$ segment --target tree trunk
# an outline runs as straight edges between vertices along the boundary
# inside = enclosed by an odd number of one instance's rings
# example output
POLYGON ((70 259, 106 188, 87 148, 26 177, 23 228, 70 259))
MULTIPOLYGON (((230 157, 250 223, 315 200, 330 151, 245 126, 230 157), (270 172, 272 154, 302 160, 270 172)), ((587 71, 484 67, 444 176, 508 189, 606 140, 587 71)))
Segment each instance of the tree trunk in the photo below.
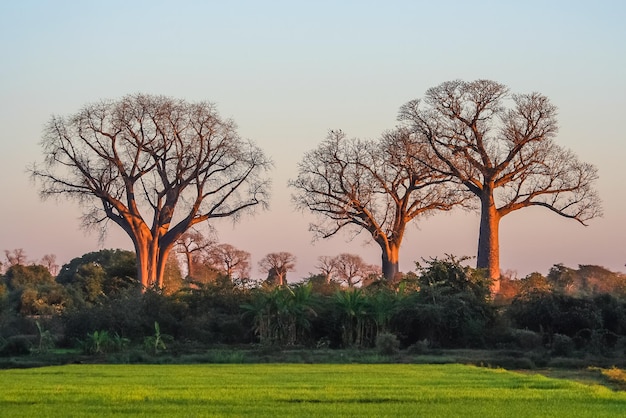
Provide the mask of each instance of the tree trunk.
POLYGON ((395 280, 396 276, 399 272, 399 245, 393 243, 389 243, 382 248, 382 269, 383 275, 388 282, 395 280))
MULTIPOLYGON (((137 233, 134 238, 134 244, 137 261, 137 269, 138 279, 141 283, 142 291, 144 293, 147 289, 156 285, 161 286, 166 259, 160 260, 161 251, 158 240, 151 237, 151 235, 144 233, 137 233)), ((164 254, 167 256, 168 251, 164 254)))
POLYGON ((499 292, 500 285, 499 246, 499 227, 500 215, 497 210, 493 196, 493 193, 490 192, 481 197, 481 214, 479 236, 478 247, 477 268, 482 269, 486 269, 489 276, 493 281, 491 290, 494 294, 499 292))

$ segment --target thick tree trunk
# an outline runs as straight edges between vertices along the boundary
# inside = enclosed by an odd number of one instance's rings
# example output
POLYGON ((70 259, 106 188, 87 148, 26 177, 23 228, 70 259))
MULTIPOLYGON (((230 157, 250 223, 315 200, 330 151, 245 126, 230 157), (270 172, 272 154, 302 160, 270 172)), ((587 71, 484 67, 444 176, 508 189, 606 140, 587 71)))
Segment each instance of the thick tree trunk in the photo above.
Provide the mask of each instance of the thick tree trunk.
POLYGON ((485 196, 481 197, 481 214, 479 236, 478 247, 477 268, 486 270, 489 278, 493 280, 492 289, 492 293, 498 293, 500 285, 499 246, 499 226, 500 216, 497 210, 492 192, 485 196))
POLYGON ((396 277, 399 272, 399 245, 391 243, 386 244, 388 245, 382 248, 382 269, 383 275, 388 282, 392 282, 396 277))
MULTIPOLYGON (((156 285, 161 288, 166 259, 162 259, 162 252, 160 248, 158 240, 146 234, 137 234, 134 238, 134 245, 137 258, 137 268, 138 280, 140 281, 143 292, 156 285)), ((169 251, 164 253, 166 258, 169 251)))

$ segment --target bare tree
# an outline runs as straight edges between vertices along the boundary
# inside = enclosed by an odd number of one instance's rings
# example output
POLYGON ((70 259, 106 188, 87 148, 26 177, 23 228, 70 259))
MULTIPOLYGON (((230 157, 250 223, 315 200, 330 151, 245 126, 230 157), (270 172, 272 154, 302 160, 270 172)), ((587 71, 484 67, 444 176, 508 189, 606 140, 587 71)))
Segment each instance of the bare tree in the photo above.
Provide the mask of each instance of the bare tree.
POLYGON ((345 282, 351 288, 369 278, 380 274, 380 269, 365 262, 360 256, 346 253, 343 253, 335 258, 335 264, 338 277, 345 282))
POLYGON ((280 252, 276 253, 269 253, 264 258, 259 261, 259 266, 263 272, 268 273, 268 280, 275 280, 277 285, 281 286, 287 283, 286 282, 287 272, 295 270, 296 257, 292 254, 288 252, 280 252))
POLYGON ((494 292, 498 292, 499 264, 499 222, 502 217, 514 211, 531 206, 544 207, 559 215, 576 220, 585 226, 588 220, 601 215, 601 203, 593 187, 598 176, 595 166, 580 161, 572 152, 554 144, 553 139, 557 133, 556 107, 544 96, 538 93, 510 95, 507 86, 488 80, 466 82, 457 80, 444 83, 428 90, 423 101, 414 100, 402 106, 398 117, 413 131, 420 142, 429 146, 442 164, 431 168, 445 175, 453 176, 480 201, 480 225, 478 247, 477 267, 487 269, 490 277, 494 280, 494 292))
POLYGON ((316 265, 316 267, 321 273, 324 276, 326 284, 330 284, 332 277, 333 273, 335 273, 337 269, 337 261, 336 257, 326 256, 318 256, 318 262, 316 265))
POLYGON ((194 267, 202 262, 203 253, 207 252, 214 243, 213 241, 205 237, 201 232, 194 229, 190 229, 182 234, 176 241, 176 251, 184 256, 187 267, 187 277, 194 278, 194 267))
POLYGON ((47 254, 42 257, 42 258, 40 262, 42 265, 46 267, 52 276, 56 276, 58 272, 59 266, 59 265, 55 263, 57 258, 55 254, 47 254))
POLYGON ((17 265, 26 265, 27 261, 26 253, 23 248, 16 248, 18 249, 8 250, 4 251, 8 266, 11 267, 17 265))
POLYGON ((223 273, 228 277, 232 279, 236 276, 239 279, 249 278, 250 272, 250 260, 251 256, 248 252, 238 249, 232 245, 223 243, 211 247, 208 251, 207 257, 212 266, 223 273))
POLYGON ((122 228, 132 240, 138 260, 138 277, 143 287, 162 286, 163 273, 169 253, 178 238, 193 225, 215 218, 237 218, 243 213, 267 202, 269 181, 263 175, 272 164, 259 148, 238 136, 234 122, 220 117, 212 103, 192 103, 167 97, 138 94, 125 97, 118 101, 104 101, 86 106, 76 114, 67 117, 53 116, 47 125, 42 143, 46 163, 33 167, 32 176, 41 183, 41 196, 68 196, 84 204, 84 225, 95 225, 109 219, 122 228))
POLYGON ((310 225, 310 230, 314 232, 316 238, 329 238, 341 230, 350 228, 357 234, 363 230, 367 231, 382 250, 382 269, 386 280, 393 280, 399 271, 399 250, 408 223, 418 216, 427 214, 437 210, 449 210, 467 198, 455 188, 449 187, 450 176, 433 170, 420 160, 428 161, 433 165, 437 164, 436 160, 430 161, 432 156, 428 154, 429 148, 411 139, 411 135, 407 130, 399 129, 384 134, 381 139, 374 141, 347 139, 342 131, 331 131, 325 141, 314 150, 307 153, 299 164, 298 177, 289 184, 298 191, 293 196, 294 203, 300 210, 308 209, 318 216, 319 221, 310 225))

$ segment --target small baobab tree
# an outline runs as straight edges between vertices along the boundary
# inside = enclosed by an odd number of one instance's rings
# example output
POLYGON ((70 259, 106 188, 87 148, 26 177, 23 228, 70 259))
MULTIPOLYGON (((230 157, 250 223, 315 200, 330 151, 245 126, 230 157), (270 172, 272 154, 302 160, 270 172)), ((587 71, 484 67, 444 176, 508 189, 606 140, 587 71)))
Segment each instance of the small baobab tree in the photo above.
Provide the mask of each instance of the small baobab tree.
POLYGON ((206 102, 193 103, 162 96, 136 94, 114 101, 103 101, 85 106, 77 113, 66 117, 53 116, 46 126, 42 143, 45 159, 43 164, 35 164, 31 175, 40 183, 42 197, 67 196, 76 200, 84 206, 84 226, 91 226, 110 220, 123 229, 132 240, 137 256, 138 279, 144 287, 162 287, 164 270, 170 251, 182 234, 196 224, 217 218, 236 218, 253 208, 267 205, 269 181, 264 176, 272 163, 256 145, 239 137, 234 121, 220 117, 214 105, 206 102))
POLYGON ((213 241, 205 237, 201 232, 191 228, 190 230, 186 231, 176 240, 175 245, 176 252, 184 256, 187 269, 187 278, 195 278, 195 266, 201 263, 205 255, 214 243, 213 241))
POLYGON ((380 270, 377 266, 368 264, 360 256, 353 254, 343 253, 334 258, 335 270, 338 278, 346 283, 350 289, 356 285, 374 276, 380 276, 380 270))
POLYGON ((57 258, 55 254, 45 254, 42 258, 40 262, 40 264, 46 267, 51 274, 52 276, 56 276, 58 272, 59 268, 59 266, 56 262, 57 258))
POLYGON ((211 247, 208 251, 207 258, 210 264, 217 270, 221 272, 231 279, 235 278, 242 279, 249 278, 250 272, 250 263, 251 253, 239 249, 230 244, 225 243, 221 243, 211 247))
POLYGON ((330 284, 332 279, 333 274, 336 273, 337 267, 337 258, 329 256, 319 256, 317 261, 316 267, 320 272, 323 276, 326 284, 330 284))
POLYGON ((292 254, 288 252, 277 252, 275 253, 269 253, 259 261, 259 267, 263 272, 268 274, 268 281, 275 282, 278 286, 282 286, 286 284, 287 272, 295 270, 296 257, 292 254))
POLYGON ((4 251, 7 262, 8 268, 17 265, 26 265, 27 261, 27 256, 25 250, 21 248, 10 250, 6 250, 4 251))
POLYGON ((296 191, 292 198, 297 208, 310 211, 317 215, 317 221, 309 225, 316 238, 328 238, 345 229, 357 234, 365 229, 382 250, 382 270, 386 280, 394 280, 399 270, 399 251, 408 223, 417 217, 438 210, 449 210, 467 198, 457 187, 450 187, 449 182, 452 177, 434 170, 422 161, 428 161, 432 166, 438 163, 431 154, 428 147, 411 139, 409 130, 399 129, 384 134, 379 140, 348 139, 342 131, 330 131, 326 140, 315 149, 306 153, 299 165, 298 177, 289 183, 296 191))
POLYGON ((545 208, 563 217, 574 219, 584 225, 588 220, 601 215, 601 202, 593 186, 598 177, 595 166, 580 161, 574 153, 556 144, 554 140, 557 133, 557 109, 546 96, 536 93, 510 95, 507 86, 488 80, 478 80, 470 82, 457 80, 446 82, 427 90, 424 100, 412 100, 400 108, 399 119, 414 133, 416 141, 429 147, 439 163, 430 167, 442 175, 454 177, 464 189, 476 197, 480 205, 480 223, 478 245, 477 267, 487 271, 494 284, 492 290, 497 292, 500 274, 499 257, 499 226, 501 218, 520 209, 532 206, 545 208))

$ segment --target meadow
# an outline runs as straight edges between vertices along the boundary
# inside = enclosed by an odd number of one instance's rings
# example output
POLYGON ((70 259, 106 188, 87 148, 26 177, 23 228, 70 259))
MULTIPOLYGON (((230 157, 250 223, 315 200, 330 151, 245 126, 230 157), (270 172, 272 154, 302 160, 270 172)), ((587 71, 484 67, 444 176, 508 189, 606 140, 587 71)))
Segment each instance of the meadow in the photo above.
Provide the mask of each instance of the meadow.
POLYGON ((332 365, 325 364, 212 364, 208 365, 72 365, 0 371, 0 415, 13 417, 156 416, 214 417, 231 416, 324 416, 328 417, 353 416, 426 416, 430 417, 471 416, 544 416, 595 417, 623 415, 626 410, 626 393, 613 391, 607 387, 509 371, 454 364, 440 365, 363 364, 332 365))

